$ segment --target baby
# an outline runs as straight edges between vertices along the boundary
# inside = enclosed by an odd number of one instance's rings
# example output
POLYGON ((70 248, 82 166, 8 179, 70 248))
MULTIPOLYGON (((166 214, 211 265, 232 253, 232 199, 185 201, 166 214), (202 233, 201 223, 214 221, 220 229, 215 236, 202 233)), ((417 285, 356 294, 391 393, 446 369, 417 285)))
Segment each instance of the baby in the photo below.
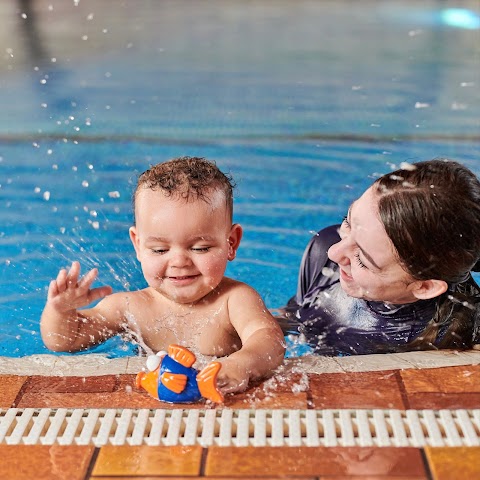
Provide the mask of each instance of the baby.
POLYGON ((251 380, 267 376, 282 363, 285 350, 282 331, 256 291, 245 284, 224 276, 227 262, 234 259, 242 237, 242 226, 233 223, 233 186, 230 180, 214 163, 202 158, 184 157, 155 165, 140 175, 134 196, 134 224, 128 231, 148 287, 143 290, 113 294, 110 286, 91 288, 98 272, 94 268, 80 279, 80 264, 74 261, 69 270, 62 269, 49 286, 47 301, 41 317, 41 332, 44 343, 50 350, 73 352, 88 348, 128 329, 134 330, 152 351, 166 350, 171 343, 183 345, 200 354, 218 357, 222 365, 216 383, 223 394, 245 390, 251 380), (97 299, 102 299, 94 308, 82 309, 97 299))

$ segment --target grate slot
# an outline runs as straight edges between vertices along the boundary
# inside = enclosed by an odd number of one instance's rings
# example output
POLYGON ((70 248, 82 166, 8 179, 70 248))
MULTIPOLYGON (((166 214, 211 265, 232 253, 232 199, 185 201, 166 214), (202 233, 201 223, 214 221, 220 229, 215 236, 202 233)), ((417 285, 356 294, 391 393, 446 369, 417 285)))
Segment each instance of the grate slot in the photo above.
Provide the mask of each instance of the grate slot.
POLYGON ((391 436, 392 429, 388 422, 388 418, 386 418, 381 410, 373 410, 372 415, 372 419, 374 430, 374 437, 376 445, 382 447, 391 446, 392 444, 390 436, 391 436))
POLYGON ((150 412, 148 409, 142 409, 137 412, 135 421, 135 425, 131 436, 128 440, 130 445, 142 445, 143 439, 147 437, 150 433, 151 424, 149 416, 150 412))
POLYGON ((186 445, 195 445, 200 432, 201 432, 200 415, 199 410, 192 409, 188 411, 185 428, 182 444, 186 445))
POLYGON ((458 423, 461 429, 463 435, 462 438, 466 446, 480 446, 480 441, 478 433, 475 429, 474 423, 470 420, 468 412, 465 410, 459 410, 456 415, 458 423))
POLYGON ((320 438, 323 434, 323 428, 320 429, 321 423, 317 417, 317 412, 314 410, 307 410, 305 413, 304 423, 306 428, 305 431, 305 440, 308 446, 320 446, 320 438))
POLYGON ((28 436, 28 429, 31 424, 33 415, 35 410, 31 408, 23 410, 16 419, 16 424, 12 432, 8 438, 7 436, 7 444, 17 445, 23 443, 22 438, 28 436))
POLYGON ((164 410, 156 410, 153 419, 151 419, 151 428, 150 433, 146 440, 147 445, 153 446, 157 446, 161 444, 161 439, 163 435, 164 429, 166 425, 165 421, 167 412, 164 410))
POLYGON ((256 410, 254 416, 254 422, 253 427, 254 431, 253 436, 253 446, 266 446, 267 442, 266 443, 267 435, 267 416, 265 410, 256 410))
POLYGON ((351 414, 349 410, 339 410, 339 421, 341 429, 341 437, 340 442, 342 446, 355 446, 354 431, 354 425, 352 421, 351 414))
POLYGON ((23 439, 23 442, 28 445, 40 444, 40 437, 44 434, 48 427, 50 418, 51 410, 49 409, 42 409, 32 418, 33 424, 28 435, 23 439))
POLYGON ((239 410, 236 419, 236 436, 235 440, 234 445, 239 447, 248 446, 250 443, 250 438, 253 437, 253 429, 251 428, 254 424, 253 417, 251 421, 251 416, 252 412, 248 410, 239 410))
POLYGON ((339 410, 287 410, 177 409, 171 410, 155 409, 12 409, 0 410, 0 444, 17 445, 25 444, 62 445, 200 445, 206 447, 213 445, 224 446, 347 446, 378 447, 471 446, 480 446, 480 410, 339 410))

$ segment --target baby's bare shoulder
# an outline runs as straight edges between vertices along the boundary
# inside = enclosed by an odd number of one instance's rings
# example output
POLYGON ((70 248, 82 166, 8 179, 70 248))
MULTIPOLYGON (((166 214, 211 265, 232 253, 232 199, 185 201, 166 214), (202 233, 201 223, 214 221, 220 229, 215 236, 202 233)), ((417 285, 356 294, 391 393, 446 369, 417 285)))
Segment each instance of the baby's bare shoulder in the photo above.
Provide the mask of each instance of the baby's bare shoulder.
POLYGON ((222 283, 223 293, 230 295, 245 295, 253 297, 257 297, 261 295, 257 292, 254 288, 247 284, 227 277, 223 278, 222 283))
POLYGON ((124 313, 131 310, 143 309, 154 302, 152 295, 148 288, 142 290, 134 291, 116 292, 104 298, 97 306, 97 310, 115 310, 124 313))

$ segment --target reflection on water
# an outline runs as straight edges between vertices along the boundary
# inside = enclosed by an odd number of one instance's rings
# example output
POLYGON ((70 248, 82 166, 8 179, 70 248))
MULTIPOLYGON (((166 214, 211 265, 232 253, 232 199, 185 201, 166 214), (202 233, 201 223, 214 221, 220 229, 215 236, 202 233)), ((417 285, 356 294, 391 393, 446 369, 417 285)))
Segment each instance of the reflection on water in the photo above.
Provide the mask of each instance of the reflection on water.
MULTIPOLYGON (((94 1, 64 2, 20 0, 0 3, 0 41, 5 47, 0 58, 0 205, 0 275, 2 315, 0 326, 0 356, 44 353, 37 326, 48 282, 59 268, 79 259, 84 270, 99 267, 101 283, 111 284, 116 291, 141 288, 145 285, 127 235, 131 220, 130 197, 137 174, 153 163, 180 155, 200 155, 213 159, 237 181, 235 218, 246 230, 236 261, 229 265, 228 274, 245 281, 259 290, 270 308, 281 306, 295 290, 297 268, 304 248, 312 232, 341 219, 351 201, 377 176, 403 161, 415 161, 440 156, 454 157, 479 173, 478 30, 450 26, 440 19, 447 2, 314 2, 309 1, 255 2, 176 2, 94 1)), ((122 343, 117 339, 99 349, 123 354, 122 343)), ((456 2, 456 7, 478 12, 478 2, 456 2)))

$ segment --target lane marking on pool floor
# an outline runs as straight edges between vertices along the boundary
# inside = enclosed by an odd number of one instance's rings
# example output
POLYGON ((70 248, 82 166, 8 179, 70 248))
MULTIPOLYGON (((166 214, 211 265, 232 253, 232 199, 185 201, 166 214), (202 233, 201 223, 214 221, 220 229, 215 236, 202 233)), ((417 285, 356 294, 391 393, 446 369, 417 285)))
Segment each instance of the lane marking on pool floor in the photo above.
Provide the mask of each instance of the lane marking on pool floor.
POLYGON ((480 409, 470 410, 402 410, 326 409, 322 410, 210 409, 68 409, 0 408, 0 444, 15 445, 94 445, 98 447, 105 445, 158 445, 245 446, 354 446, 369 447, 480 446, 480 409))

